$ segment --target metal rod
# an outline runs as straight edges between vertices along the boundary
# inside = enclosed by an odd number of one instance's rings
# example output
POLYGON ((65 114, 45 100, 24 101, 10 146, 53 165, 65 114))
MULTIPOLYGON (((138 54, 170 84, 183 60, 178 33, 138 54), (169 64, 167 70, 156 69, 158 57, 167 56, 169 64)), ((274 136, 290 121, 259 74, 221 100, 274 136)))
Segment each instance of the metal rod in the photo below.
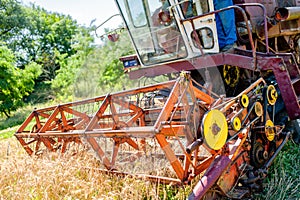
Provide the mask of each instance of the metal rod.
POLYGON ((283 141, 279 146, 272 156, 264 166, 263 168, 267 169, 268 168, 269 168, 272 163, 280 151, 286 143, 287 142, 289 137, 291 133, 289 132, 288 131, 285 135, 285 137, 283 141))
POLYGON ((186 152, 189 154, 192 152, 201 145, 203 144, 203 140, 204 139, 200 138, 196 140, 188 146, 186 148, 186 152))
POLYGON ((95 171, 99 171, 106 174, 114 174, 118 176, 124 177, 128 177, 141 179, 145 179, 150 181, 159 183, 163 184, 178 185, 182 185, 182 183, 179 179, 163 177, 162 176, 158 176, 142 174, 133 174, 124 172, 108 170, 105 169, 91 168, 86 167, 86 169, 95 171))

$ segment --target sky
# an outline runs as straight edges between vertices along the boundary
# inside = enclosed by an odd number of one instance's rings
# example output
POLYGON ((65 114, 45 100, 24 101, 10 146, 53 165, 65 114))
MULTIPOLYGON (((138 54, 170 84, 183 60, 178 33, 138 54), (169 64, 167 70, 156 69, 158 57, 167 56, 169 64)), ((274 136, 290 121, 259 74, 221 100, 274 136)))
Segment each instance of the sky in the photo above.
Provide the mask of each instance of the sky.
MULTIPOLYGON (((74 19, 80 24, 84 25, 89 26, 91 21, 95 19, 94 25, 99 25, 111 16, 118 13, 118 10, 114 0, 21 0, 25 4, 33 3, 42 7, 49 11, 56 12, 64 14, 69 15, 74 19)), ((120 16, 117 16, 102 26, 103 28, 98 31, 98 35, 104 34, 104 28, 111 28, 109 29, 117 28, 119 24, 121 24, 122 20, 120 16)))

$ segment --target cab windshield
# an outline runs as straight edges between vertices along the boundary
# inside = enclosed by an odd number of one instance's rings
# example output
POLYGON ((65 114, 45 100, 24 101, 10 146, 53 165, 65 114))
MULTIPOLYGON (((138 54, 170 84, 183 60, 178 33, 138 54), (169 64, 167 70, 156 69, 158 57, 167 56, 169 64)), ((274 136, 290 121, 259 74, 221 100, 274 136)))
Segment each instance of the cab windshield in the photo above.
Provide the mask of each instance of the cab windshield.
POLYGON ((145 65, 151 65, 186 57, 187 55, 186 49, 181 35, 177 25, 173 18, 168 0, 116 0, 123 17, 142 63, 145 65))

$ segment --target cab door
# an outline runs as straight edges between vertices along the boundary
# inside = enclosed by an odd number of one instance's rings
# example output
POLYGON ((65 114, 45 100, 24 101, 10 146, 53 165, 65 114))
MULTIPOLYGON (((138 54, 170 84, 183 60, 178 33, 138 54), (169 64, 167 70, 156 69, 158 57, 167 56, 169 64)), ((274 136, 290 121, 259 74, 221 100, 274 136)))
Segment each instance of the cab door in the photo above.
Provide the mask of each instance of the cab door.
POLYGON ((189 44, 190 49, 189 53, 189 57, 193 57, 208 53, 218 53, 219 49, 217 31, 215 18, 214 14, 207 15, 201 17, 201 15, 208 13, 214 10, 213 0, 192 0, 188 1, 184 0, 172 0, 178 13, 179 21, 181 21, 182 29, 186 36, 189 44), (195 38, 193 26, 195 29, 199 40, 195 38))

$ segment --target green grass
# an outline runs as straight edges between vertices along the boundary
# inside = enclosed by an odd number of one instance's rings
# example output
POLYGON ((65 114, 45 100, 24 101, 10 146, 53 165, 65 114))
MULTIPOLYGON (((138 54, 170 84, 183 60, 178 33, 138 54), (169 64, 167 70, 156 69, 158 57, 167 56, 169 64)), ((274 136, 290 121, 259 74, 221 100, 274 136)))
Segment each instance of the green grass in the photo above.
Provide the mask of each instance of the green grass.
POLYGON ((284 147, 281 152, 277 156, 274 162, 270 168, 267 179, 264 182, 264 190, 262 194, 255 195, 257 199, 280 200, 300 200, 300 154, 299 145, 294 143, 293 141, 289 141, 284 147))
POLYGON ((10 118, 2 117, 0 117, 0 140, 12 137, 15 132, 17 129, 24 121, 33 109, 33 107, 31 106, 26 106, 26 107, 19 109, 15 112, 13 114, 10 118))
POLYGON ((23 123, 26 118, 29 114, 31 112, 32 108, 26 107, 27 108, 20 109, 14 113, 13 114, 10 118, 0 118, 0 130, 8 129, 12 127, 17 126, 23 123))
POLYGON ((12 113, 11 117, 10 118, 6 118, 6 117, 0 115, 0 140, 12 137, 15 132, 18 128, 25 120, 34 109, 35 108, 43 108, 48 106, 52 103, 51 102, 47 102, 49 103, 39 104, 33 106, 29 104, 23 107, 12 113))
POLYGON ((13 136, 16 131, 18 127, 19 126, 16 126, 11 128, 5 129, 0 131, 0 140, 10 138, 13 136))

